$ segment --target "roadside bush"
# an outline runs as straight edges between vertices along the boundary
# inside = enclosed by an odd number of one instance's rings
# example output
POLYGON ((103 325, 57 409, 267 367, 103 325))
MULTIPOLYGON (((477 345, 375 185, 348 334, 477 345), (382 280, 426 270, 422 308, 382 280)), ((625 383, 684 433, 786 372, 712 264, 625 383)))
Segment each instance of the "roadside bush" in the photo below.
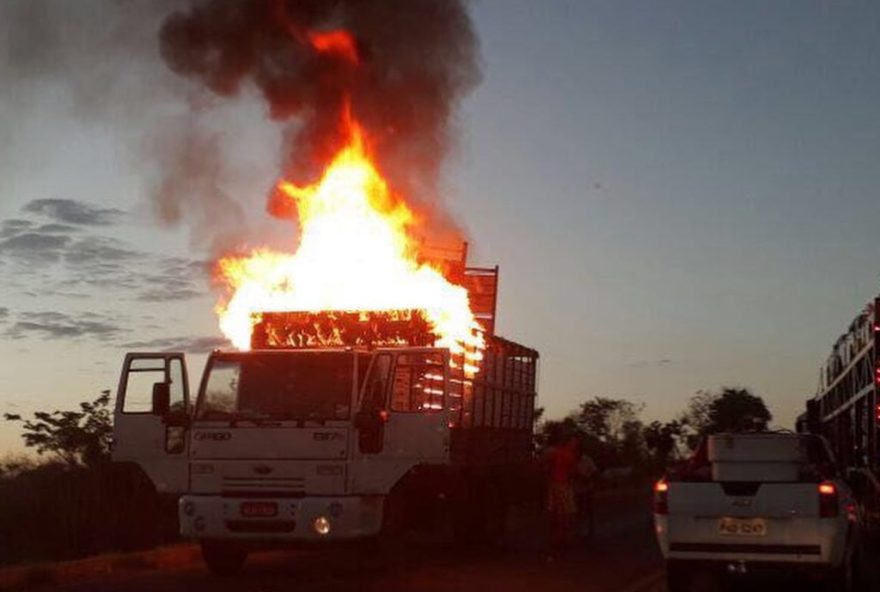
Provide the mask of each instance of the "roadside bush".
POLYGON ((81 403, 75 411, 37 412, 29 419, 16 414, 5 414, 5 420, 21 424, 24 444, 50 460, 41 463, 29 458, 10 459, 0 465, 0 564, 34 561, 71 559, 111 550, 131 550, 149 547, 175 538, 177 534, 175 501, 161 499, 150 482, 138 468, 110 463, 110 445, 112 429, 108 390, 94 400, 81 403))
POLYGON ((173 502, 164 502, 141 473, 121 465, 107 464, 98 468, 66 466, 60 463, 47 463, 16 473, 5 472, 0 478, 0 563, 7 564, 35 561, 72 559, 112 550, 131 550, 151 547, 174 539, 177 531, 173 502))

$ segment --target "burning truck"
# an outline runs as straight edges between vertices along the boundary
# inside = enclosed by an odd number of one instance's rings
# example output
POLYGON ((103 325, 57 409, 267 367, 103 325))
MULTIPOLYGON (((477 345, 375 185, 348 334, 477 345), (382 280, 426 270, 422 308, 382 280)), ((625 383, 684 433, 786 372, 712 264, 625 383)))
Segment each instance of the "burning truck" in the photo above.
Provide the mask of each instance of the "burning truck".
MULTIPOLYGON (((371 142, 346 99, 338 114, 338 146, 316 182, 298 183, 282 178, 274 195, 275 207, 295 212, 299 227, 298 245, 289 253, 260 249, 219 259, 215 277, 225 293, 217 308, 220 328, 234 347, 210 354, 197 393, 190 394, 184 353, 128 353, 121 372, 114 417, 114 461, 137 465, 161 493, 176 497, 181 534, 200 541, 207 566, 216 573, 229 574, 242 567, 249 549, 266 544, 342 541, 390 536, 441 523, 469 540, 493 536, 502 528, 506 508, 535 493, 527 484, 533 472, 532 437, 539 353, 494 334, 498 268, 468 268, 466 243, 452 253, 431 253, 419 239, 420 214, 390 185, 376 161, 371 142)), ((318 51, 334 51, 350 62, 354 46, 341 30, 309 38, 318 51)))
MULTIPOLYGON (((538 352, 494 334, 498 268, 468 268, 466 244, 425 199, 433 194, 457 100, 479 80, 476 38, 463 1, 421 1, 196 0, 170 14, 160 29, 160 53, 171 70, 224 99, 244 88, 265 99, 268 116, 282 128, 283 170, 269 197, 269 213, 298 225, 296 244, 286 249, 242 248, 217 256, 214 278, 222 293, 217 308, 220 328, 232 347, 210 354, 197 392, 190 394, 184 353, 130 353, 125 357, 114 412, 114 460, 144 472, 159 493, 176 499, 181 534, 199 540, 209 569, 225 575, 241 568, 249 549, 267 544, 370 540, 443 524, 469 541, 498 534, 508 506, 534 495, 532 445, 538 352), (435 249, 437 235, 455 237, 435 249)), ((188 196, 188 207, 180 207, 171 181, 159 197, 159 211, 169 215, 205 206, 201 221, 215 220, 214 196, 188 196)), ((170 178, 187 177, 186 165, 202 160, 183 157, 170 178)), ((194 177, 214 168, 195 166, 194 177)))
MULTIPOLYGON (((531 441, 536 389, 538 352, 485 331, 478 356, 442 345, 423 310, 269 312, 256 315, 249 351, 215 351, 210 355, 197 394, 190 398, 184 353, 130 353, 125 358, 115 410, 114 461, 136 463, 161 493, 179 497, 180 534, 200 540, 206 562, 212 571, 225 575, 241 568, 249 549, 264 543, 336 541, 400 535, 414 529, 449 523, 466 540, 497 536, 508 506, 525 501, 536 490, 525 485, 534 474, 531 441), (138 406, 149 391, 149 409, 138 406)), ((493 301, 497 269, 464 269, 464 281, 484 299, 493 301)))
MULTIPOLYGON (((470 540, 498 535, 508 506, 526 501, 536 490, 525 485, 534 476, 531 441, 535 401, 538 352, 485 331, 478 354, 443 346, 423 310, 268 312, 256 315, 249 351, 215 351, 210 355, 196 396, 189 395, 185 356, 181 353, 129 353, 125 359, 115 408, 114 461, 138 464, 160 493, 179 497, 180 534, 199 540, 209 569, 223 575, 240 569, 249 549, 264 543, 336 541, 400 535, 412 529, 452 523, 456 535, 470 540), (149 392, 149 409, 141 405, 149 392)), ((484 300, 493 301, 498 269, 463 269, 463 281, 484 300)), ((490 328, 494 309, 486 309, 486 322, 490 328)))

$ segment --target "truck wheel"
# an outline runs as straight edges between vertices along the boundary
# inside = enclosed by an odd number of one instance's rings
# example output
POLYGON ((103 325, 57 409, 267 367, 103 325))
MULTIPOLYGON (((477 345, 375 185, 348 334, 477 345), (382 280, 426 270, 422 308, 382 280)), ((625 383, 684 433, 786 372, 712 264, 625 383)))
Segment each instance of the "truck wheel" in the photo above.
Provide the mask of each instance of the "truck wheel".
POLYGON ((211 573, 218 576, 231 576, 240 572, 246 560, 248 552, 241 546, 226 542, 205 540, 201 542, 201 550, 204 561, 211 573))

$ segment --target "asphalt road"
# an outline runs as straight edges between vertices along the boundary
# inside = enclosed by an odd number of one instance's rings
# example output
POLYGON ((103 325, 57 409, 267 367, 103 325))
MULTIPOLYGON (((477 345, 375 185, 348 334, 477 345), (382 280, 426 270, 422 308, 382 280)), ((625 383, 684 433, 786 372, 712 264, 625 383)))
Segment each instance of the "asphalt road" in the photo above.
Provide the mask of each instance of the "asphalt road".
POLYGON ((391 592, 415 590, 422 592, 460 591, 551 592, 653 592, 662 588, 644 584, 657 579, 662 563, 653 538, 647 498, 631 496, 628 500, 613 496, 599 504, 596 535, 593 541, 556 555, 547 554, 545 530, 539 521, 530 517, 514 518, 510 537, 504 546, 489 550, 465 551, 446 544, 413 541, 389 553, 375 553, 363 548, 297 551, 272 551, 251 554, 243 573, 232 578, 218 578, 209 574, 199 560, 176 567, 159 569, 146 567, 70 584, 58 581, 45 589, 67 592, 159 592, 225 592, 324 591, 391 592))
MULTIPOLYGON (((653 536, 647 496, 632 493, 607 495, 597 506, 597 534, 591 542, 576 546, 560 554, 548 554, 546 526, 538 516, 515 516, 511 521, 509 538, 502 547, 469 552, 446 543, 410 540, 389 552, 360 547, 339 549, 281 550, 252 553, 241 575, 222 579, 211 575, 201 562, 197 549, 190 545, 169 548, 162 552, 164 559, 159 563, 135 555, 114 560, 114 573, 96 573, 66 580, 61 571, 44 584, 24 586, 41 592, 313 592, 325 591, 388 592, 418 591, 423 592, 496 592, 665 592, 662 561, 653 536)), ((768 581, 745 580, 722 582, 700 579, 692 583, 692 592, 776 592, 781 589, 819 590, 823 587, 783 575, 768 581)), ((866 569, 868 580, 858 588, 867 592, 880 589, 880 567, 872 562, 866 569)))

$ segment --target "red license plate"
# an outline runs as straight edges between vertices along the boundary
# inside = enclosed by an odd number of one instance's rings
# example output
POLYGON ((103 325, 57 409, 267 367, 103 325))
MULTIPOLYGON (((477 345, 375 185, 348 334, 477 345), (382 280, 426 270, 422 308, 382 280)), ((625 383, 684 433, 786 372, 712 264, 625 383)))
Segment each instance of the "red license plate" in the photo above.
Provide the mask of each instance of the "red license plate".
POLYGON ((240 512, 243 517, 273 517, 277 515, 278 511, 277 502, 242 502, 240 508, 240 512))

